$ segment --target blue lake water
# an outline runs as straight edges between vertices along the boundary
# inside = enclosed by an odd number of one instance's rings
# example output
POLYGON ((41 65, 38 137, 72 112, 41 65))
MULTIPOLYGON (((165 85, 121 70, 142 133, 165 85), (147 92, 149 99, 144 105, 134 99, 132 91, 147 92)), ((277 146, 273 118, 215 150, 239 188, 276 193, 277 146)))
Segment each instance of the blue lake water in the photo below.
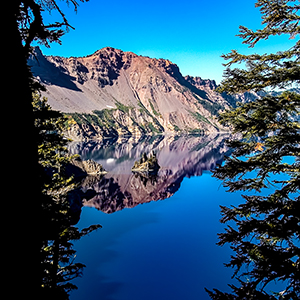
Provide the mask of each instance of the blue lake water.
POLYGON ((233 271, 222 265, 230 259, 231 249, 227 246, 220 247, 215 244, 218 240, 217 233, 223 232, 225 225, 220 223, 220 205, 238 205, 242 200, 238 194, 227 193, 219 181, 212 177, 209 170, 222 161, 223 155, 229 152, 224 143, 225 136, 216 135, 200 137, 159 137, 138 141, 130 140, 104 144, 95 142, 75 143, 70 146, 71 153, 80 153, 84 159, 91 158, 103 164, 108 173, 99 180, 91 179, 83 183, 83 190, 93 189, 97 194, 94 198, 84 202, 78 227, 83 228, 93 224, 101 224, 103 227, 73 244, 77 252, 77 261, 84 263, 86 267, 81 278, 74 280, 79 289, 72 292, 70 299, 109 300, 155 300, 210 299, 204 289, 218 288, 223 291, 229 291, 227 284, 233 282, 231 278, 233 271), (152 181, 132 175, 130 170, 135 160, 139 159, 142 152, 148 153, 152 151, 156 152, 161 169, 157 178, 152 181))

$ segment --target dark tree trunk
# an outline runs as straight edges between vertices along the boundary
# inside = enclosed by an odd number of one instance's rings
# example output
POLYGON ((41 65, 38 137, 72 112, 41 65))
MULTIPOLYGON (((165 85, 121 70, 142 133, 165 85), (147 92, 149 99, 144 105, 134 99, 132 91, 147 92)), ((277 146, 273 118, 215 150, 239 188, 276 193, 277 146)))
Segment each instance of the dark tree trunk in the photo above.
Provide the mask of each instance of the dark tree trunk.
MULTIPOLYGON (((32 298, 39 293, 40 287, 40 253, 41 241, 39 237, 43 229, 41 225, 40 215, 41 211, 39 184, 37 146, 36 142, 32 106, 31 73, 27 65, 27 61, 18 27, 17 17, 19 14, 19 0, 6 1, 7 8, 4 12, 2 20, 5 16, 5 28, 3 28, 2 43, 2 47, 3 63, 1 68, 3 73, 2 80, 2 102, 3 106, 1 111, 6 113, 9 123, 3 128, 4 134, 4 145, 10 149, 6 153, 9 167, 5 176, 5 188, 9 190, 9 196, 7 200, 14 205, 9 206, 10 220, 12 215, 10 238, 10 244, 12 248, 13 261, 17 266, 15 278, 9 278, 14 282, 15 290, 8 293, 22 293, 22 299, 26 296, 32 298)), ((4 121, 5 114, 1 114, 4 121)))

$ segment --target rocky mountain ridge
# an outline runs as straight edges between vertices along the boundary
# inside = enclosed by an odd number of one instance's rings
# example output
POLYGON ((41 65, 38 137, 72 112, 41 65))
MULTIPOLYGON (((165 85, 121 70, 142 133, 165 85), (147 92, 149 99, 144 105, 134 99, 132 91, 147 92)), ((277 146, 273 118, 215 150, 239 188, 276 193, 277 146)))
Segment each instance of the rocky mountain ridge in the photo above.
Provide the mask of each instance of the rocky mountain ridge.
POLYGON ((216 84, 213 80, 204 80, 199 77, 183 77, 177 65, 165 59, 155 59, 134 54, 109 47, 101 49, 92 54, 85 57, 74 57, 44 56, 37 46, 28 61, 35 78, 47 88, 45 94, 49 103, 54 110, 59 110, 67 114, 69 119, 66 123, 66 135, 74 140, 80 140, 90 138, 102 139, 106 137, 119 136, 141 135, 155 133, 162 133, 195 132, 208 133, 226 130, 218 122, 216 118, 219 111, 228 108, 233 105, 239 100, 243 100, 240 96, 232 97, 215 92, 216 84))

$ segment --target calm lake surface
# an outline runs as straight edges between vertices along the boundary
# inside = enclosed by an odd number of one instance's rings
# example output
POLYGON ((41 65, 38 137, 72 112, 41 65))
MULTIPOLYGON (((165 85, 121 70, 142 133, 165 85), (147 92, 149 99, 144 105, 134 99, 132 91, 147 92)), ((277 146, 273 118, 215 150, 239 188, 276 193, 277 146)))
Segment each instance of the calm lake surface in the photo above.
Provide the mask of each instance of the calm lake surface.
POLYGON ((160 136, 143 138, 143 140, 122 140, 99 143, 93 141, 70 144, 69 148, 72 153, 79 153, 83 159, 92 159, 102 164, 108 172, 103 178, 87 177, 82 185, 83 192, 93 190, 95 196, 88 201, 84 201, 78 227, 83 228, 93 224, 100 224, 104 227, 84 237, 73 245, 77 252, 77 260, 86 265, 82 277, 73 281, 79 288, 72 292, 70 299, 109 300, 183 300, 210 299, 204 289, 218 288, 223 291, 229 291, 227 284, 233 282, 231 278, 233 271, 222 264, 229 261, 231 252, 228 246, 219 247, 215 244, 218 240, 217 233, 224 232, 224 224, 220 223, 220 205, 236 205, 242 201, 238 194, 226 193, 220 182, 211 176, 210 170, 222 161, 224 154, 229 153, 223 141, 229 136, 216 134, 208 136, 186 137, 166 137, 160 136), (140 159, 143 152, 150 153, 153 150, 156 154, 161 168, 157 178, 146 178, 132 174, 131 169, 135 160, 140 159))

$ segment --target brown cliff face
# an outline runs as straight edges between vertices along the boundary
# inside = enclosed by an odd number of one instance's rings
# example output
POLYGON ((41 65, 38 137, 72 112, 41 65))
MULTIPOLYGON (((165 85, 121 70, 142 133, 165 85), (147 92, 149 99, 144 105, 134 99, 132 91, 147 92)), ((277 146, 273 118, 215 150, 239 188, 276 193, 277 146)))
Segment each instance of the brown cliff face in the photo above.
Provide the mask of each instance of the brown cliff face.
POLYGON ((219 94, 213 91, 215 87, 215 82, 208 79, 204 89, 191 77, 183 77, 177 65, 165 59, 154 59, 137 55, 133 53, 107 47, 85 57, 73 57, 67 58, 55 56, 43 56, 39 48, 35 48, 35 55, 28 60, 34 75, 47 89, 46 96, 52 108, 70 114, 70 120, 67 132, 70 137, 75 139, 90 138, 101 138, 107 135, 141 135, 156 132, 189 132, 193 131, 214 132, 223 130, 216 119, 217 112, 230 106, 229 102, 219 94))

